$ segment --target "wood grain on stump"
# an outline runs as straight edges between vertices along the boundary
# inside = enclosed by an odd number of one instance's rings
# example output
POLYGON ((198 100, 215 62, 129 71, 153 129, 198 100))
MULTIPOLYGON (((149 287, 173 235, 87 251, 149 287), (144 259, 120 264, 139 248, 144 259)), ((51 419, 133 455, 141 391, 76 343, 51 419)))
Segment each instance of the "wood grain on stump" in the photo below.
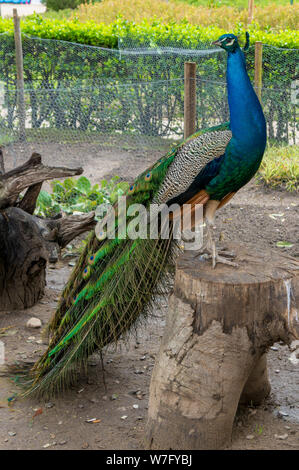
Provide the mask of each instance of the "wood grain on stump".
POLYGON ((218 449, 230 444, 233 422, 239 401, 259 403, 270 393, 266 362, 266 350, 275 342, 281 340, 288 343, 299 336, 298 310, 299 290, 299 263, 293 258, 274 252, 251 247, 232 244, 228 248, 236 253, 237 269, 220 264, 213 270, 210 262, 194 257, 194 252, 188 251, 181 256, 177 263, 174 291, 169 300, 169 307, 164 335, 151 380, 149 410, 146 431, 146 447, 152 449, 218 449))

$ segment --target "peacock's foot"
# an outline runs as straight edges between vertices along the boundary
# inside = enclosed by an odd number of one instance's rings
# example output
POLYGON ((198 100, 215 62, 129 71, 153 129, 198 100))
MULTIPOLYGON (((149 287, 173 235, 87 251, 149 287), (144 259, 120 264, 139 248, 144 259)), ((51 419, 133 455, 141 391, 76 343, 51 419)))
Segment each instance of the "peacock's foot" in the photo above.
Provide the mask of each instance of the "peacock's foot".
POLYGON ((218 249, 216 247, 213 243, 212 246, 208 246, 208 245, 201 249, 195 256, 195 257, 199 257, 203 259, 211 259, 212 261, 212 267, 215 268, 218 262, 219 263, 227 265, 234 267, 238 267, 238 264, 232 261, 230 261, 236 257, 235 253, 231 252, 224 248, 218 249))
POLYGON ((227 265, 234 267, 238 267, 238 264, 225 257, 218 254, 217 253, 215 257, 212 257, 212 264, 213 268, 215 268, 217 263, 219 263, 227 265))
POLYGON ((200 251, 196 256, 201 256, 200 257, 208 259, 212 259, 212 267, 215 268, 218 262, 219 263, 227 265, 234 267, 238 267, 238 264, 232 261, 236 256, 234 255, 236 254, 231 252, 225 248, 219 248, 217 249, 215 240, 216 238, 216 232, 215 234, 216 228, 212 222, 207 219, 206 218, 207 236, 207 240, 200 251))

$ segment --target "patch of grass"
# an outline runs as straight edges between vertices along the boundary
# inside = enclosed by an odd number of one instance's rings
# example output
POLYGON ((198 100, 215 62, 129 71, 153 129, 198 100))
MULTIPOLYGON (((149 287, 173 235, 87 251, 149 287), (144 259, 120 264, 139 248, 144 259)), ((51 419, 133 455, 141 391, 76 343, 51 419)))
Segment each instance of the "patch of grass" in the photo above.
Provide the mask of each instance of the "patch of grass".
MULTIPOLYGON (((194 25, 199 25, 203 27, 214 25, 229 30, 234 28, 240 23, 247 25, 248 16, 248 12, 247 8, 240 9, 234 2, 226 2, 226 3, 202 1, 202 3, 194 4, 190 4, 180 1, 173 1, 167 2, 159 0, 103 0, 102 2, 94 5, 81 4, 72 14, 73 19, 77 18, 81 22, 93 21, 97 23, 104 23, 109 24, 121 17, 126 20, 138 23, 145 19, 150 20, 158 19, 165 23, 180 22, 184 21, 194 25), (215 3, 216 8, 209 6, 215 3)), ((265 6, 256 6, 254 10, 254 23, 264 30, 270 28, 277 30, 286 29, 296 30, 299 22, 299 5, 281 4, 277 2, 272 2, 265 6)))
POLYGON ((15 140, 15 135, 14 137, 13 133, 9 134, 2 133, 0 136, 0 146, 3 146, 8 145, 14 142, 15 140))
POLYGON ((292 146, 285 146, 277 147, 273 146, 268 148, 263 159, 261 166, 258 173, 258 179, 262 180, 267 185, 271 187, 282 187, 290 191, 299 191, 299 145, 294 145, 292 146))

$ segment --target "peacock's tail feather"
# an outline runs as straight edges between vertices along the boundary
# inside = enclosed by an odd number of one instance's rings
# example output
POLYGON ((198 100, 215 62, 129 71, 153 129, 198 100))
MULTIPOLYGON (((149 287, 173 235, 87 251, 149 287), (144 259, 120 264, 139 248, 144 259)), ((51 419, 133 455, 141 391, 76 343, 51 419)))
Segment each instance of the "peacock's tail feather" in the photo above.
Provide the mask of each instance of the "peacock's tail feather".
MULTIPOLYGON (((118 340, 123 333, 128 331, 142 313, 148 312, 152 306, 156 296, 164 293, 167 275, 173 263, 174 247, 170 239, 164 240, 160 239, 154 240, 149 239, 125 240, 115 246, 113 253, 108 253, 109 258, 103 270, 96 266, 84 288, 78 285, 79 292, 72 305, 66 309, 66 294, 74 295, 74 286, 70 284, 65 290, 59 307, 51 323, 50 331, 52 335, 48 349, 31 371, 30 386, 25 394, 33 394, 45 397, 53 396, 75 382, 79 370, 86 367, 88 356, 98 349, 118 340)), ((90 256, 88 249, 92 243, 91 238, 85 249, 85 256, 90 256)), ((109 239, 106 244, 105 249, 114 241, 109 239)), ((84 265, 81 255, 78 265, 84 265)))
MULTIPOLYGON (((158 239, 131 239, 126 235, 122 238, 119 232, 118 207, 114 207, 117 216, 115 223, 116 234, 115 238, 98 239, 94 231, 89 235, 84 249, 61 296, 57 309, 47 329, 50 339, 49 348, 31 370, 24 396, 33 394, 37 396, 48 398, 67 388, 76 381, 79 371, 87 367, 87 358, 94 352, 103 348, 107 345, 115 342, 135 324, 137 319, 150 311, 156 297, 165 293, 165 284, 168 280, 167 274, 172 270, 175 247, 171 234, 168 239, 162 239, 159 234, 158 239)), ((127 208, 134 203, 142 203, 148 208, 167 169, 176 154, 172 151, 149 170, 143 173, 130 188, 126 197, 127 208)), ((131 219, 127 215, 127 222, 131 219)))

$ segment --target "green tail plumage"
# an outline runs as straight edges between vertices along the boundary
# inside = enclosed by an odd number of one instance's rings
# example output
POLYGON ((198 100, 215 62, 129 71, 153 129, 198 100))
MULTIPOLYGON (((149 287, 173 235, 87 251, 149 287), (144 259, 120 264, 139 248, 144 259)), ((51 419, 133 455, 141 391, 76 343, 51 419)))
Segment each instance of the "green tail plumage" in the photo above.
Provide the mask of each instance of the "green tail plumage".
MULTIPOLYGON (((118 238, 117 225, 116 220, 116 238, 99 241, 93 232, 89 235, 84 251, 81 255, 62 294, 58 307, 48 327, 48 332, 51 339, 47 350, 31 371, 30 381, 25 395, 32 394, 50 398, 76 381, 79 369, 86 368, 89 355, 118 340, 123 333, 127 332, 140 316, 150 310, 156 296, 165 293, 165 282, 167 282, 167 274, 173 265, 175 247, 172 239, 140 239, 118 238)), ((141 203, 148 207, 165 176, 166 172, 176 153, 175 149, 141 175, 130 188, 127 195, 127 207, 134 203, 141 203)))

